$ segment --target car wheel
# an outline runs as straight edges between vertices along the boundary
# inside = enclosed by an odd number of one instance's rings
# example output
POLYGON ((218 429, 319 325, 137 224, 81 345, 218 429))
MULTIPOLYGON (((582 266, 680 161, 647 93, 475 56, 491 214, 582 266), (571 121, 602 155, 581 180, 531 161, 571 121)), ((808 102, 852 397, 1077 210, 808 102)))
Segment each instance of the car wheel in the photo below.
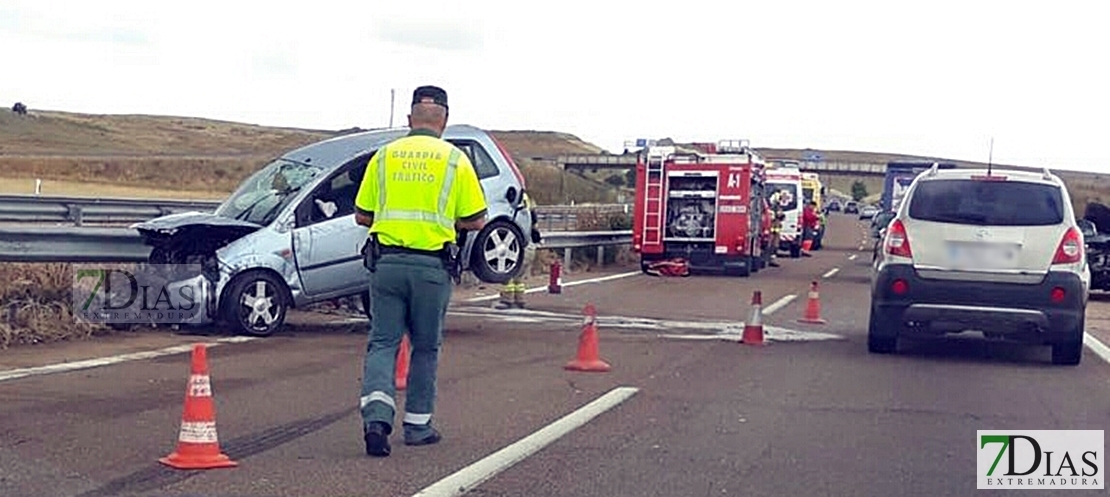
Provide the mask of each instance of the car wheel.
POLYGON ((238 333, 261 337, 272 335, 283 325, 288 306, 285 285, 279 278, 267 271, 250 271, 236 277, 225 292, 221 314, 225 321, 238 333))
POLYGON ((869 318, 868 337, 868 352, 878 354, 890 354, 896 352, 897 346, 897 323, 892 322, 882 317, 872 305, 869 318))
POLYGON ((521 231, 515 224, 504 220, 496 220, 486 225, 476 238, 471 251, 471 267, 476 276, 484 282, 502 284, 517 276, 523 267, 525 248, 521 231))
POLYGON ((1058 365, 1068 365, 1073 366, 1078 365, 1081 361, 1084 344, 1082 339, 1085 326, 1085 315, 1079 322, 1078 329, 1073 334, 1079 339, 1052 344, 1052 363, 1058 365))
POLYGON ((1070 342, 1057 343, 1052 345, 1052 363, 1058 365, 1069 365, 1073 366, 1078 365, 1081 361, 1083 346, 1083 342, 1070 342))

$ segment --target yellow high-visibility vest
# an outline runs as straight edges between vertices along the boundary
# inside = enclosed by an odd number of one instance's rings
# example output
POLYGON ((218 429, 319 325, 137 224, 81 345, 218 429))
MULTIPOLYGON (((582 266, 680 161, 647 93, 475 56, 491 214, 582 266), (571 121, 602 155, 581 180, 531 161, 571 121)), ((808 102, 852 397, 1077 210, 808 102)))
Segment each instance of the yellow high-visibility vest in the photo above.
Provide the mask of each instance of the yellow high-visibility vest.
POLYGON ((455 224, 457 220, 477 217, 486 214, 487 205, 479 179, 468 157, 452 144, 437 137, 432 133, 416 130, 407 136, 390 143, 378 150, 370 160, 355 202, 360 211, 373 214, 373 223, 368 232, 377 234, 380 244, 423 250, 436 251, 456 238, 455 224))

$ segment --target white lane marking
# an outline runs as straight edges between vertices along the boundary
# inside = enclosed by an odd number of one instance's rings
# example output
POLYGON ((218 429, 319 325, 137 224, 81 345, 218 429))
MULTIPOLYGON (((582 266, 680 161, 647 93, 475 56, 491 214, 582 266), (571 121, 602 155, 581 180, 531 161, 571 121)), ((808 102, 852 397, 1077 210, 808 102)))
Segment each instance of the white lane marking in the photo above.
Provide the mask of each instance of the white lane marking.
POLYGON ((855 260, 858 256, 858 254, 853 254, 848 257, 848 260, 855 260))
POLYGON ((563 417, 538 431, 419 491, 412 497, 454 497, 463 495, 508 468, 521 461, 596 417, 623 402, 639 391, 636 387, 619 387, 612 390, 581 408, 563 417))
MULTIPOLYGON (((41 366, 0 371, 0 382, 26 377, 58 373, 105 366, 131 361, 150 359, 165 356, 191 352, 194 344, 187 344, 160 349, 78 361, 41 366)), ((227 343, 240 343, 254 340, 258 337, 228 337, 205 343, 209 347, 227 343)))
POLYGON ((835 275, 838 271, 839 273, 839 268, 833 268, 827 272, 822 275, 822 278, 828 279, 835 275))
POLYGON ((1089 334, 1085 334, 1084 341, 1085 345, 1093 351, 1097 355, 1106 362, 1110 363, 1110 347, 1103 343, 1093 336, 1089 334))
MULTIPOLYGON (((794 330, 764 325, 764 341, 791 342, 820 341, 827 340, 842 340, 846 337, 828 333, 794 330)), ((660 338, 694 340, 720 340, 732 342, 742 342, 742 333, 720 333, 715 335, 693 334, 665 334, 659 335, 660 338)))
MULTIPOLYGON (((568 287, 590 283, 597 283, 625 278, 637 275, 643 273, 640 271, 631 271, 633 272, 621 273, 600 277, 572 281, 563 283, 561 287, 568 287)), ((475 297, 463 300, 465 302, 479 302, 493 300, 499 298, 499 294, 490 295, 475 297)), ((526 294, 536 293, 537 292, 546 291, 548 285, 544 285, 524 290, 526 294)))
POLYGON ((770 315, 789 304, 791 302, 798 297, 794 294, 784 296, 773 303, 762 309, 762 315, 770 315))

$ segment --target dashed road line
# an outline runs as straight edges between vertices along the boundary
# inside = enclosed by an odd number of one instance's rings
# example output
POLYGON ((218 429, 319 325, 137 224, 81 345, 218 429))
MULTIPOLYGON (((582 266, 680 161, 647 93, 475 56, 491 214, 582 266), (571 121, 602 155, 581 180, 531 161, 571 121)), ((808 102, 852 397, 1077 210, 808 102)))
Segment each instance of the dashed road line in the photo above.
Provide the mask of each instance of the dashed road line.
MULTIPOLYGON (((105 366, 131 361, 142 360, 190 352, 193 348, 194 344, 187 344, 150 351, 146 351, 78 361, 25 368, 0 371, 0 382, 32 376, 60 373, 105 366)), ((205 343, 209 348, 222 344, 246 342, 256 340, 257 337, 238 336, 221 338, 205 343)))
POLYGON ((563 417, 540 430, 494 453, 419 491, 412 497, 457 497, 469 492, 482 483, 533 454, 633 396, 640 389, 633 387, 619 387, 612 390, 579 409, 563 417))
MULTIPOLYGON (((561 287, 570 287, 583 284, 593 283, 597 283, 621 279, 637 275, 642 274, 642 271, 630 271, 632 272, 622 273, 594 278, 571 281, 563 283, 561 287)), ((475 297, 463 300, 463 302, 480 302, 493 300, 499 298, 499 294, 475 297)), ((535 293, 547 290, 547 285, 526 289, 524 293, 528 294, 535 293)))
POLYGON ((1103 360, 1110 364, 1110 347, 1109 347, 1093 336, 1089 334, 1085 334, 1084 341, 1085 345, 1093 352, 1103 360))
POLYGON ((782 297, 776 301, 766 307, 762 309, 762 315, 769 315, 774 313, 787 305, 797 298, 797 295, 791 294, 782 297))
POLYGON ((832 269, 822 275, 822 278, 828 279, 835 275, 835 274, 839 272, 840 268, 832 268, 832 269))
POLYGON ((858 254, 853 254, 848 257, 849 262, 855 260, 858 256, 858 254))

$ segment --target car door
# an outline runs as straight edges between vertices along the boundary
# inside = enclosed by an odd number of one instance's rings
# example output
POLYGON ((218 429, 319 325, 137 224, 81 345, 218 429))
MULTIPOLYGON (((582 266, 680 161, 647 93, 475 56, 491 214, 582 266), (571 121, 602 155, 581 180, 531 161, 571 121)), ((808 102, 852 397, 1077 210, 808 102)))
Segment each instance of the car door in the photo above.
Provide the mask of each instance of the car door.
POLYGON ((323 181, 297 208, 294 235, 294 254, 305 294, 313 300, 354 294, 366 288, 369 283, 369 273, 363 265, 361 250, 367 235, 367 228, 356 224, 354 213, 354 201, 371 154, 364 154, 349 161, 323 181))

